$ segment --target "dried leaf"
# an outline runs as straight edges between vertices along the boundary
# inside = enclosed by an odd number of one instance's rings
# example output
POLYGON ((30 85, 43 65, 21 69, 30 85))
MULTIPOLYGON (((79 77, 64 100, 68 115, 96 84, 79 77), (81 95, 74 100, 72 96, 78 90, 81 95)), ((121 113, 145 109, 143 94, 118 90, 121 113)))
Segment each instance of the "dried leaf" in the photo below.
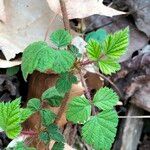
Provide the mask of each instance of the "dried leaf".
MULTIPOLYGON (((66 6, 68 14, 68 18, 70 19, 79 18, 83 18, 96 14, 107 16, 111 17, 117 15, 125 14, 124 12, 118 11, 112 8, 106 6, 101 2, 104 0, 98 0, 100 1, 94 0, 65 0, 66 4, 66 6)), ((53 11, 57 14, 61 14, 61 12, 59 0, 47 0, 48 3, 52 11, 53 11)))

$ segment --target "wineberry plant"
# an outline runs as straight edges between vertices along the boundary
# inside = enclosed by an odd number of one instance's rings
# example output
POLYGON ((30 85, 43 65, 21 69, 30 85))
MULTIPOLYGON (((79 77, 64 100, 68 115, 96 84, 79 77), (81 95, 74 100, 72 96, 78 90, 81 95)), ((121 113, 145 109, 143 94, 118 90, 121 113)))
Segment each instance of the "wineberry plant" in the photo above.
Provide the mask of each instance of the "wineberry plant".
MULTIPOLYGON (((82 72, 85 66, 89 64, 93 64, 105 75, 111 75, 120 70, 120 66, 119 62, 120 58, 126 51, 129 39, 129 29, 127 28, 109 35, 105 30, 100 29, 87 35, 85 39, 87 43, 86 50, 86 61, 82 56, 77 47, 72 45, 71 42, 73 38, 69 32, 63 29, 57 30, 50 35, 51 46, 44 41, 35 42, 29 45, 23 52, 22 63, 21 67, 24 79, 27 80, 28 75, 33 73, 36 70, 42 73, 52 72, 59 75, 58 79, 56 82, 55 86, 51 87, 45 91, 39 99, 33 98, 28 101, 26 108, 20 108, 20 98, 8 103, 0 103, 0 127, 6 134, 9 138, 13 139, 24 133, 23 132, 21 125, 27 118, 37 112, 39 112, 41 119, 41 129, 39 135, 39 140, 43 141, 47 146, 51 140, 56 141, 52 149, 57 150, 55 149, 63 150, 64 148, 65 139, 56 123, 57 115, 50 109, 43 108, 43 101, 45 101, 52 107, 59 107, 63 104, 63 100, 71 89, 72 85, 82 81, 84 87, 82 72), (76 75, 80 73, 80 77, 76 75)), ((92 98, 89 95, 85 89, 85 96, 75 97, 70 101, 66 103, 67 107, 66 114, 66 119, 74 124, 81 124, 82 128, 82 137, 85 142, 90 145, 96 150, 110 150, 116 134, 118 122, 118 116, 115 107, 120 98, 113 89, 106 87, 101 87, 92 98)), ((19 143, 19 146, 26 147, 23 143, 19 143)))

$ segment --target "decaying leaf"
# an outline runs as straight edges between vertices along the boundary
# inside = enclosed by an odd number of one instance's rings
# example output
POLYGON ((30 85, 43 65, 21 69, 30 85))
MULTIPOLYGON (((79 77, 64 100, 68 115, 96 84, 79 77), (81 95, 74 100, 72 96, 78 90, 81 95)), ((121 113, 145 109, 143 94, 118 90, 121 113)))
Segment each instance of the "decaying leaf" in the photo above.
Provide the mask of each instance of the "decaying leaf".
MULTIPOLYGON (((66 6, 68 14, 68 18, 70 19, 79 18, 83 18, 96 14, 112 17, 113 16, 125 14, 124 12, 118 11, 112 8, 105 6, 102 2, 104 1, 102 0, 71 0, 65 0, 66 4, 66 6)), ((59 0, 47 0, 48 3, 51 9, 52 10, 57 14, 61 14, 61 12, 59 0)))
POLYGON ((6 21, 6 15, 5 11, 4 0, 0 0, 0 20, 4 22, 6 21))

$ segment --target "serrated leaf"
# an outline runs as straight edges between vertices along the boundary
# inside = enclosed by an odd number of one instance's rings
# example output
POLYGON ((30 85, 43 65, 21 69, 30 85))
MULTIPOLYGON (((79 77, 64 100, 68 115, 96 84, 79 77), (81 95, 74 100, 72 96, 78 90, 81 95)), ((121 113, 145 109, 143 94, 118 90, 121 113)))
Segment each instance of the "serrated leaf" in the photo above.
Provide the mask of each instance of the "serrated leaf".
POLYGON ((34 112, 39 111, 41 107, 41 103, 39 99, 35 98, 31 99, 30 99, 27 104, 27 108, 28 108, 32 111, 34 112))
POLYGON ((102 29, 98 29, 97 31, 89 33, 90 34, 87 34, 85 39, 87 42, 92 39, 93 39, 99 42, 103 42, 106 38, 107 37, 107 33, 106 30, 102 29))
POLYGON ((93 116, 90 120, 86 122, 82 128, 82 135, 84 140, 89 144, 96 150, 110 150, 113 142, 116 135, 117 128, 116 130, 116 128, 118 124, 118 117, 116 112, 111 110, 107 111, 104 111, 95 116, 93 116))
POLYGON ((47 70, 52 68, 53 63, 55 59, 55 50, 54 50, 48 46, 46 42, 40 41, 39 42, 35 42, 31 44, 24 50, 22 58, 22 63, 21 67, 23 74, 24 79, 26 79, 28 74, 32 74, 34 70, 40 70, 38 71, 43 72, 47 71, 47 70))
POLYGON ((23 142, 18 142, 16 146, 13 150, 37 150, 35 148, 29 147, 23 142))
POLYGON ((64 50, 59 50, 61 51, 55 51, 55 59, 54 61, 51 69, 57 73, 63 73, 69 71, 70 69, 73 65, 75 61, 75 58, 73 54, 68 51, 64 50))
POLYGON ((44 99, 48 101, 48 102, 51 106, 56 107, 60 106, 63 98, 64 98, 64 94, 63 93, 59 93, 55 87, 53 87, 48 89, 42 94, 42 98, 44 101, 44 99))
POLYGON ((50 140, 49 134, 48 133, 43 131, 43 133, 42 131, 39 135, 39 139, 45 143, 48 144, 50 140))
POLYGON ((55 143, 53 146, 52 150, 64 150, 64 143, 58 142, 60 143, 56 142, 55 143))
POLYGON ((129 29, 128 27, 123 30, 119 30, 121 31, 115 32, 112 36, 111 34, 109 35, 108 36, 105 41, 103 47, 104 51, 108 58, 109 57, 113 59, 119 59, 126 51, 127 47, 129 43, 129 29))
POLYGON ((12 76, 18 73, 19 69, 19 67, 17 66, 15 67, 7 68, 6 74, 9 76, 12 76))
POLYGON ((60 47, 64 47, 71 43, 72 37, 69 32, 63 29, 59 29, 61 30, 58 30, 52 33, 50 37, 50 40, 59 48, 60 47))
POLYGON ((27 120, 32 114, 33 113, 30 109, 26 108, 23 109, 23 108, 20 109, 21 115, 21 123, 27 120))
POLYGON ((58 126, 54 125, 56 124, 51 124, 51 125, 47 127, 47 131, 51 139, 55 140, 57 142, 65 142, 64 138, 62 134, 59 130, 58 126))
POLYGON ((48 126, 53 123, 56 118, 56 114, 54 113, 50 110, 46 109, 42 109, 40 112, 41 117, 42 121, 42 123, 44 126, 48 126))
POLYGON ((77 82, 77 78, 72 74, 67 72, 62 74, 61 74, 59 79, 57 80, 56 85, 56 89, 57 89, 59 93, 64 93, 68 92, 71 88, 72 84, 75 84, 77 82))
POLYGON ((103 73, 107 75, 112 75, 110 74, 115 73, 121 69, 121 67, 119 63, 115 60, 110 59, 106 59, 104 60, 100 60, 98 63, 99 67, 102 72, 103 73))
POLYGON ((11 102, 5 103, 0 103, 0 128, 1 128, 5 131, 7 136, 12 139, 17 137, 20 133, 22 128, 21 127, 20 122, 21 124, 20 109, 20 102, 21 102, 20 98, 17 99, 11 102))
POLYGON ((100 109, 105 110, 109 110, 113 108, 117 103, 119 99, 118 95, 111 89, 110 89, 106 87, 105 87, 103 88, 102 88, 96 92, 96 93, 93 100, 94 105, 98 107, 100 109))
POLYGON ((99 59, 101 51, 100 44, 100 43, 95 40, 92 39, 90 40, 89 41, 86 48, 87 48, 87 52, 88 56, 91 60, 96 61, 99 59))
POLYGON ((85 99, 87 98, 80 97, 76 97, 70 102, 69 102, 68 106, 67 113, 66 115, 68 120, 73 122, 74 123, 85 123, 83 122, 87 121, 91 114, 91 105, 89 101, 90 100, 85 99))

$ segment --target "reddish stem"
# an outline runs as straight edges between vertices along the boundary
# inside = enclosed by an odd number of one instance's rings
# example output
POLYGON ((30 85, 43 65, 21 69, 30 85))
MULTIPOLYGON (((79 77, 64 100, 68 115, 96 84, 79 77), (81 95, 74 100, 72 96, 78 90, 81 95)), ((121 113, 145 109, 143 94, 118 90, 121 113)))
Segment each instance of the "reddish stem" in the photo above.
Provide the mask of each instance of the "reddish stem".
POLYGON ((81 62, 81 66, 89 65, 90 64, 94 63, 94 61, 87 60, 83 62, 81 62))
POLYGON ((21 131, 21 133, 22 135, 35 136, 37 135, 37 133, 31 130, 29 131, 21 131))

